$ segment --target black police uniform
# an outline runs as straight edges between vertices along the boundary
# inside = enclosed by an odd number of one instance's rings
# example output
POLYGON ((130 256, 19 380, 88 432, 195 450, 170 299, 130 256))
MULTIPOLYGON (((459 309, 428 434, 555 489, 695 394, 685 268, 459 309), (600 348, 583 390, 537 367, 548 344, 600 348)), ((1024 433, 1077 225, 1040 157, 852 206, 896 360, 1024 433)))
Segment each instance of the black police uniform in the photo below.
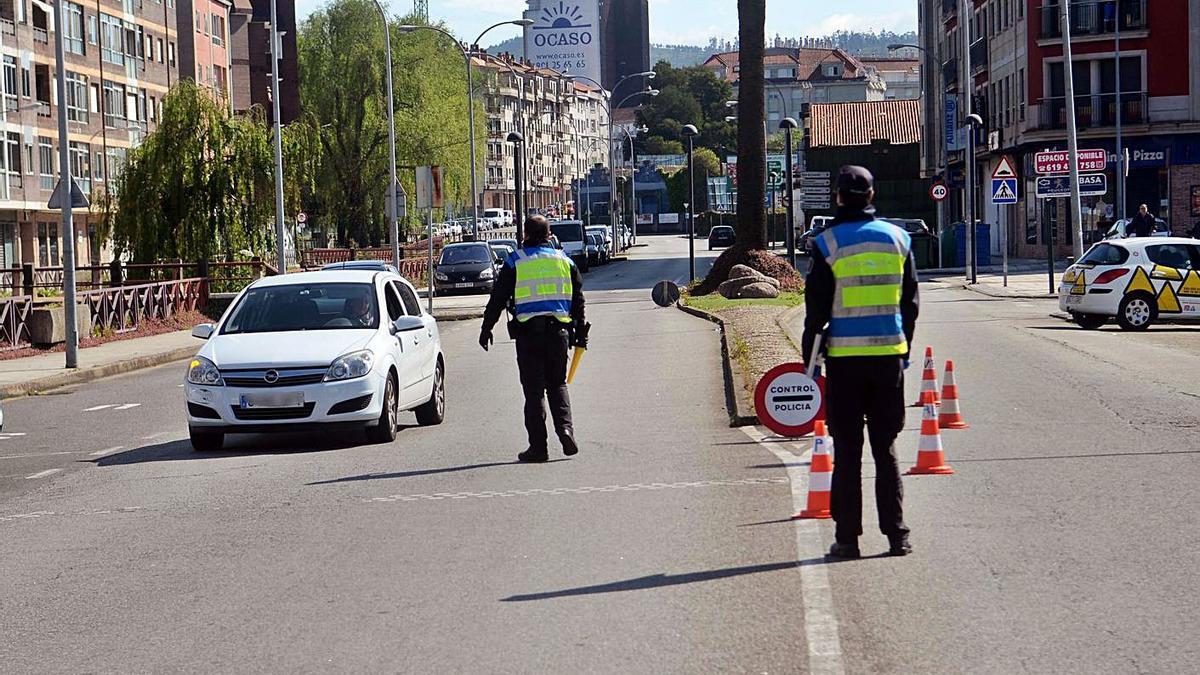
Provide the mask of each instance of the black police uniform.
MULTIPOLYGON (((535 317, 524 322, 510 321, 507 327, 516 344, 517 360, 524 397, 524 420, 530 448, 517 457, 522 461, 538 462, 548 460, 548 438, 545 421, 546 414, 543 400, 548 399, 554 427, 567 456, 577 453, 567 383, 569 348, 580 344, 583 332, 572 328, 585 325, 585 305, 582 276, 575 265, 571 265, 572 295, 570 314, 572 322, 569 326, 551 317, 535 317)), ((492 330, 505 310, 515 303, 516 268, 506 263, 500 271, 484 314, 480 343, 490 342, 492 330)))

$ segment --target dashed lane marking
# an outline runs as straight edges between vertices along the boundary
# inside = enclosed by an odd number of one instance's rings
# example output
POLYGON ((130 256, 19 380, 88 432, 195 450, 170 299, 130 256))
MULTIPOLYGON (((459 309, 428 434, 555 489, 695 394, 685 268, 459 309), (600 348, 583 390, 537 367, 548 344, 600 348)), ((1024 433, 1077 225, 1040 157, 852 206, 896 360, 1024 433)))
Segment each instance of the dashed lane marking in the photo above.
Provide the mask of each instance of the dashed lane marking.
POLYGON ((0 455, 0 460, 29 458, 77 454, 76 452, 64 451, 59 452, 39 453, 31 453, 15 455, 0 455))
POLYGON ((119 411, 128 410, 143 405, 139 403, 127 403, 118 406, 113 409, 119 411))
POLYGON ((102 410, 114 407, 114 404, 107 404, 103 405, 99 405, 84 409, 84 412, 93 412, 102 410))
POLYGON ((118 451, 124 448, 124 446, 118 445, 105 449, 96 451, 88 454, 90 456, 97 457, 107 455, 118 451))
POLYGON ((70 512, 40 511, 0 516, 0 522, 11 522, 57 516, 89 516, 126 513, 134 513, 143 511, 143 507, 123 507, 112 509, 98 509, 70 512))
POLYGON ((26 433, 22 432, 7 432, 3 433, 0 433, 0 440, 8 440, 12 439, 26 436, 26 433))
POLYGON ((363 501, 384 503, 391 502, 454 499, 475 499, 535 496, 558 496, 572 494, 643 491, 648 490, 744 486, 785 484, 789 481, 785 478, 750 478, 734 480, 716 480, 664 483, 636 484, 547 489, 537 488, 522 490, 394 495, 371 498, 363 501))
MULTIPOLYGON (((800 567, 801 593, 804 606, 804 622, 809 661, 809 672, 816 673, 841 674, 845 672, 839 632, 828 575, 824 566, 820 563, 824 553, 824 539, 818 520, 801 519, 794 521, 798 557, 802 563, 800 567)), ((787 472, 793 495, 793 512, 797 513, 805 508, 808 483, 808 471, 801 462, 811 451, 811 447, 798 456, 784 449, 785 444, 777 442, 775 438, 767 436, 758 427, 744 427, 745 434, 779 458, 787 472)))
POLYGON ((26 480, 33 479, 38 479, 46 477, 62 471, 62 469, 55 468, 57 469, 50 469, 46 470, 27 476, 26 475, 26 480))
POLYGON ((114 411, 123 411, 142 406, 142 403, 125 403, 123 404, 109 404, 99 405, 84 409, 84 412, 93 412, 111 409, 114 411))

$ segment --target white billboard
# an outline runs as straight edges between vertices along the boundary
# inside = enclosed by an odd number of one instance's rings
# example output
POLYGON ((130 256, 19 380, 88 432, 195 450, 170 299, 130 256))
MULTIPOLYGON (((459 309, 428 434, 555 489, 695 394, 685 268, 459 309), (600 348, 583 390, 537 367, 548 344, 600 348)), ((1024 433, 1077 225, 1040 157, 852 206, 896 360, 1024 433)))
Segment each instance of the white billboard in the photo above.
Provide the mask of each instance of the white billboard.
POLYGON ((524 29, 524 45, 526 59, 539 67, 582 76, 601 81, 601 45, 598 0, 530 0, 528 9, 523 16, 534 23, 524 29))

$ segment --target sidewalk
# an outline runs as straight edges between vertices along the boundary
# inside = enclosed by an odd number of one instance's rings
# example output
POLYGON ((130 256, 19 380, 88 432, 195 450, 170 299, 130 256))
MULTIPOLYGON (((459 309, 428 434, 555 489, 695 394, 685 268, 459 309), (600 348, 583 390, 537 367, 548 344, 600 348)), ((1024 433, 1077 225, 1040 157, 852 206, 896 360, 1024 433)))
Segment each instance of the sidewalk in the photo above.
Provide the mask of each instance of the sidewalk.
POLYGON ((117 341, 78 350, 78 369, 68 370, 64 368, 65 356, 64 352, 54 352, 29 357, 0 361, 0 398, 17 397, 182 360, 193 356, 202 346, 202 341, 192 337, 189 330, 117 341))

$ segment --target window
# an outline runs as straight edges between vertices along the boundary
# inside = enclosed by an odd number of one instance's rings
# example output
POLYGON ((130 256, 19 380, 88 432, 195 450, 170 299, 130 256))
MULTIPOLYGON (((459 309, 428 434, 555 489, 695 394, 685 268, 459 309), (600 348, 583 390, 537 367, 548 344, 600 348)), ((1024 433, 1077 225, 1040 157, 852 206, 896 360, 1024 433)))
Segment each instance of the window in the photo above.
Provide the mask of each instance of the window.
POLYGON ((71 141, 68 148, 71 164, 71 174, 85 193, 90 192, 91 187, 90 152, 90 144, 71 141))
POLYGON ((25 161, 24 165, 25 169, 25 174, 32 175, 34 170, 33 151, 33 146, 30 144, 24 144, 24 151, 25 161))
POLYGON ((31 98, 30 75, 30 71, 26 68, 21 68, 21 82, 22 96, 27 99, 31 98))
POLYGON ((123 85, 106 80, 103 85, 104 115, 104 123, 107 128, 119 128, 124 126, 125 112, 125 89, 123 85))
POLYGON ((211 33, 214 44, 223 45, 225 37, 225 18, 215 13, 211 15, 211 33))
POLYGON ((125 105, 126 119, 133 121, 138 121, 139 106, 137 89, 126 89, 125 105))
POLYGON ((38 237, 39 263, 41 267, 59 266, 58 245, 58 227, 57 223, 49 222, 40 222, 38 225, 38 237))
POLYGON ((156 110, 156 98, 152 96, 149 99, 148 112, 148 116, 150 121, 156 121, 157 117, 156 110))
POLYGON ((7 132, 6 152, 7 168, 8 173, 18 176, 18 182, 15 184, 19 185, 19 174, 21 173, 22 160, 21 137, 19 133, 15 132, 7 132))
POLYGON ((65 2, 65 19, 66 29, 64 34, 65 50, 70 53, 84 55, 84 15, 82 6, 71 2, 65 2))
POLYGON ((393 282, 397 287, 407 313, 412 316, 421 316, 422 314, 419 301, 410 287, 406 284, 399 282, 393 282))
POLYGON ((86 124, 89 120, 88 105, 88 86, 87 77, 67 70, 66 75, 67 116, 69 121, 86 124))
POLYGON ((116 179, 120 174, 125 161, 126 150, 123 148, 109 148, 107 151, 107 174, 110 180, 116 179))
POLYGON ((385 297, 388 314, 391 321, 395 321, 404 315, 404 306, 393 284, 391 283, 385 285, 385 297))
POLYGON ((1153 245, 1146 248, 1148 258, 1154 263, 1167 267, 1183 270, 1193 270, 1193 263, 1190 249, 1194 247, 1176 244, 1165 244, 1163 245, 1153 245))
POLYGON ((175 67, 176 63, 176 57, 175 42, 168 42, 168 65, 171 67, 175 67))
POLYGON ((195 17, 194 22, 196 32, 203 32, 204 28, 203 18, 201 12, 197 10, 195 13, 195 17))
POLYGON ((124 65, 124 34, 121 19, 101 13, 100 17, 101 31, 101 40, 102 60, 118 65, 124 65))
POLYGON ((4 55, 3 60, 3 88, 5 109, 10 111, 18 108, 18 68, 15 56, 4 55))
POLYGON ((49 137, 42 136, 38 138, 40 186, 42 190, 52 190, 54 186, 54 164, 55 158, 53 144, 49 137))
POLYGON ((98 45, 98 25, 97 18, 94 14, 87 17, 87 32, 88 44, 93 45, 98 45))
MULTIPOLYGON (((1018 98, 1018 117, 1021 122, 1025 122, 1026 110, 1025 87, 1025 70, 1023 68, 1018 71, 1018 90, 1017 94, 1018 98)), ((1018 2, 1018 6, 1022 3, 1018 2)))
POLYGON ((154 58, 158 63, 163 63, 164 59, 164 54, 163 39, 159 37, 156 41, 154 54, 154 58))
POLYGON ((105 176, 105 168, 104 157, 102 153, 97 151, 93 155, 92 165, 95 179, 99 181, 103 181, 105 176))

